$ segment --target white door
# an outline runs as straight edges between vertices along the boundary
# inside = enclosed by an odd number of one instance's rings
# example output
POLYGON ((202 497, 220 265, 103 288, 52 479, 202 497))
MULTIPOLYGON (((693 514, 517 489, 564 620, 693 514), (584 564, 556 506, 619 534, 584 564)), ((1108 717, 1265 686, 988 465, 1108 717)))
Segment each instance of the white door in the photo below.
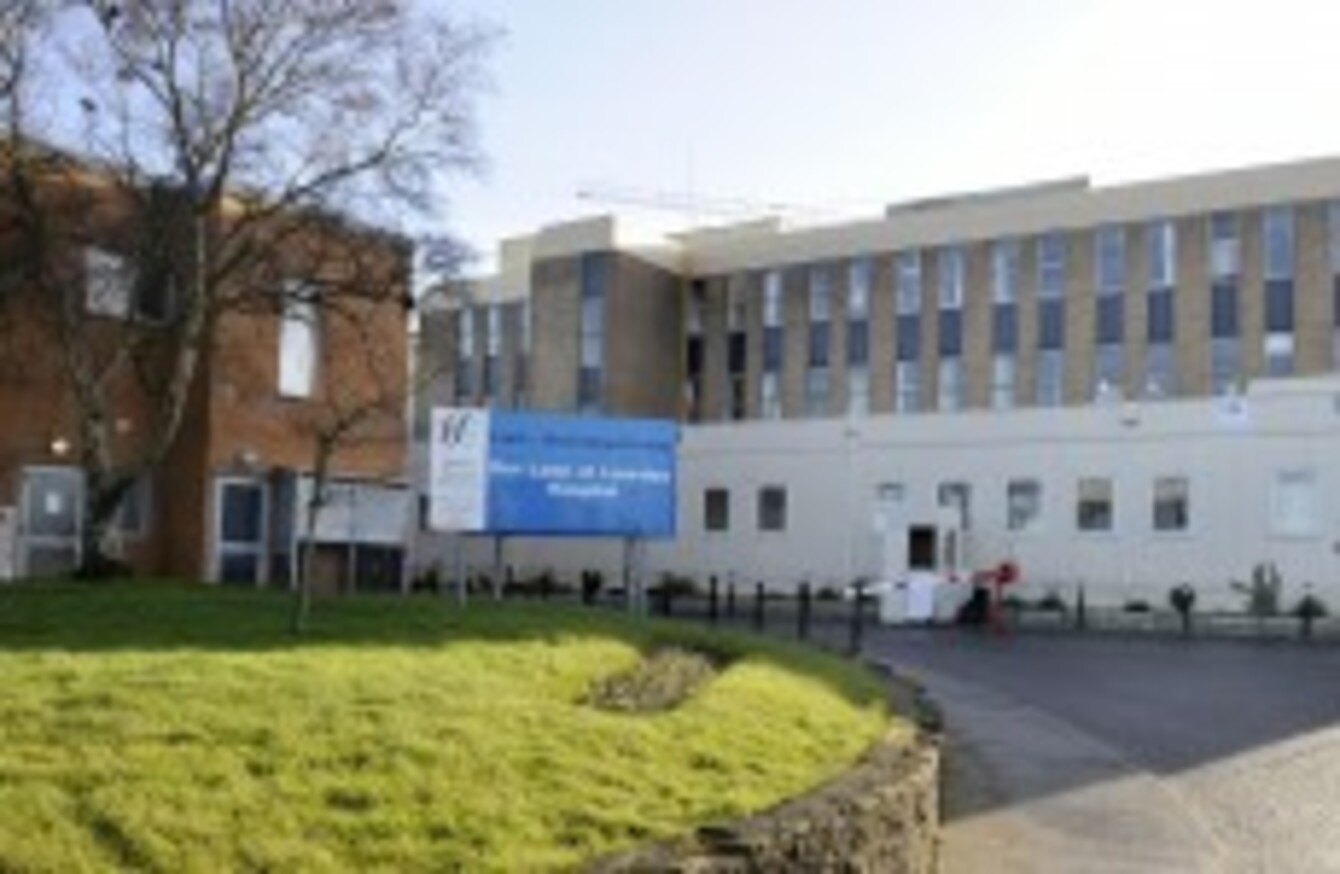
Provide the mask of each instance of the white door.
POLYGON ((19 574, 31 578, 44 578, 68 575, 79 565, 83 503, 83 472, 71 467, 30 467, 23 470, 19 519, 19 574))
POLYGON ((268 513, 268 497, 265 481, 253 478, 223 477, 216 479, 215 494, 214 580, 220 583, 258 585, 266 580, 268 513))

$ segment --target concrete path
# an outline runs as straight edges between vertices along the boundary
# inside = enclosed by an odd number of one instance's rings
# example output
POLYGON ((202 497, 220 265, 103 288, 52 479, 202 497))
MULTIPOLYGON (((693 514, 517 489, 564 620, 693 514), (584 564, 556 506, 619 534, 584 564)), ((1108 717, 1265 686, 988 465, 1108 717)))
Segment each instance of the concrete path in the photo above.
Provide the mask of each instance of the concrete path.
POLYGON ((1235 870, 1211 829, 1171 785, 1125 760, 1116 750, 1046 714, 981 687, 921 670, 916 675, 944 709, 949 726, 946 806, 950 814, 945 831, 944 874, 1075 872, 1214 872, 1235 870))

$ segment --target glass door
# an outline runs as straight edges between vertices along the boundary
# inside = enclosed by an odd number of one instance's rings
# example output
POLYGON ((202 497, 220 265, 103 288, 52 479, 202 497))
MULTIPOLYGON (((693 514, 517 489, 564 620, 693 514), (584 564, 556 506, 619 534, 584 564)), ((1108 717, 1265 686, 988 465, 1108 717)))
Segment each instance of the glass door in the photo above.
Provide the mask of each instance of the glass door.
POLYGON ((34 467, 23 470, 20 518, 20 575, 32 578, 45 578, 65 576, 73 572, 79 564, 83 501, 83 480, 81 470, 68 467, 34 467))
POLYGON ((228 584, 257 585, 265 581, 265 570, 267 511, 267 496, 264 482, 256 479, 220 478, 216 480, 214 580, 228 584))

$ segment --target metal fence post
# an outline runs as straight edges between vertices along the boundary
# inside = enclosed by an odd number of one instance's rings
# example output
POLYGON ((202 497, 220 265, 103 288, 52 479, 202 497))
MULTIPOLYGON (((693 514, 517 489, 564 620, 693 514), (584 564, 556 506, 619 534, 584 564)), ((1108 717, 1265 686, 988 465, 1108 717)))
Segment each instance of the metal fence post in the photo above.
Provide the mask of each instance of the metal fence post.
POLYGON ((849 646, 850 654, 854 656, 859 655, 862 647, 864 616, 865 584, 857 582, 854 587, 854 601, 851 617, 849 646))
POLYGON ((709 620, 712 625, 718 624, 718 580, 716 576, 712 575, 709 580, 709 597, 708 610, 709 620))
POLYGON ((726 610, 726 615, 727 621, 734 621, 736 614, 736 589, 735 585, 732 581, 727 587, 726 610))
POLYGON ((754 626, 756 630, 761 631, 765 628, 765 606, 766 592, 763 582, 756 583, 754 614, 754 626))
POLYGON ((799 593, 798 616, 798 636, 803 641, 808 640, 809 634, 811 603, 811 586, 806 582, 801 585, 799 593))

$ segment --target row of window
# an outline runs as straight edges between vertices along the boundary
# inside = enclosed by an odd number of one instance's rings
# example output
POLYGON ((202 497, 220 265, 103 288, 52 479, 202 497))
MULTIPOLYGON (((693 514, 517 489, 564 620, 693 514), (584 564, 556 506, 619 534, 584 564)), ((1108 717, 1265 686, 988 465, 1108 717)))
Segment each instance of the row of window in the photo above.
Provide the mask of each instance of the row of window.
MULTIPOLYGON (((1270 525, 1272 533, 1289 536, 1309 536, 1320 530, 1317 476, 1310 468, 1278 471, 1272 486, 1270 505, 1270 525)), ((1117 487, 1114 478, 1095 476, 1079 478, 1074 485, 1073 530, 1082 533, 1113 533, 1116 528, 1117 487)), ((1148 517, 1149 531, 1169 534, 1190 531, 1192 520, 1192 492, 1190 479, 1185 476, 1155 477, 1149 494, 1148 517)), ((1044 486, 1038 478, 1010 479, 1006 484, 1004 529, 1020 533, 1040 531, 1044 526, 1044 486)), ((767 485, 756 490, 755 529, 766 533, 787 530, 787 489, 781 485, 767 485)), ((723 487, 709 487, 703 491, 702 524, 706 532, 729 532, 732 527, 731 491, 723 487)), ((937 487, 937 504, 957 511, 962 529, 973 529, 973 486, 963 481, 945 481, 937 487)), ((882 483, 875 491, 879 502, 898 504, 906 499, 906 488, 900 483, 882 483)))

